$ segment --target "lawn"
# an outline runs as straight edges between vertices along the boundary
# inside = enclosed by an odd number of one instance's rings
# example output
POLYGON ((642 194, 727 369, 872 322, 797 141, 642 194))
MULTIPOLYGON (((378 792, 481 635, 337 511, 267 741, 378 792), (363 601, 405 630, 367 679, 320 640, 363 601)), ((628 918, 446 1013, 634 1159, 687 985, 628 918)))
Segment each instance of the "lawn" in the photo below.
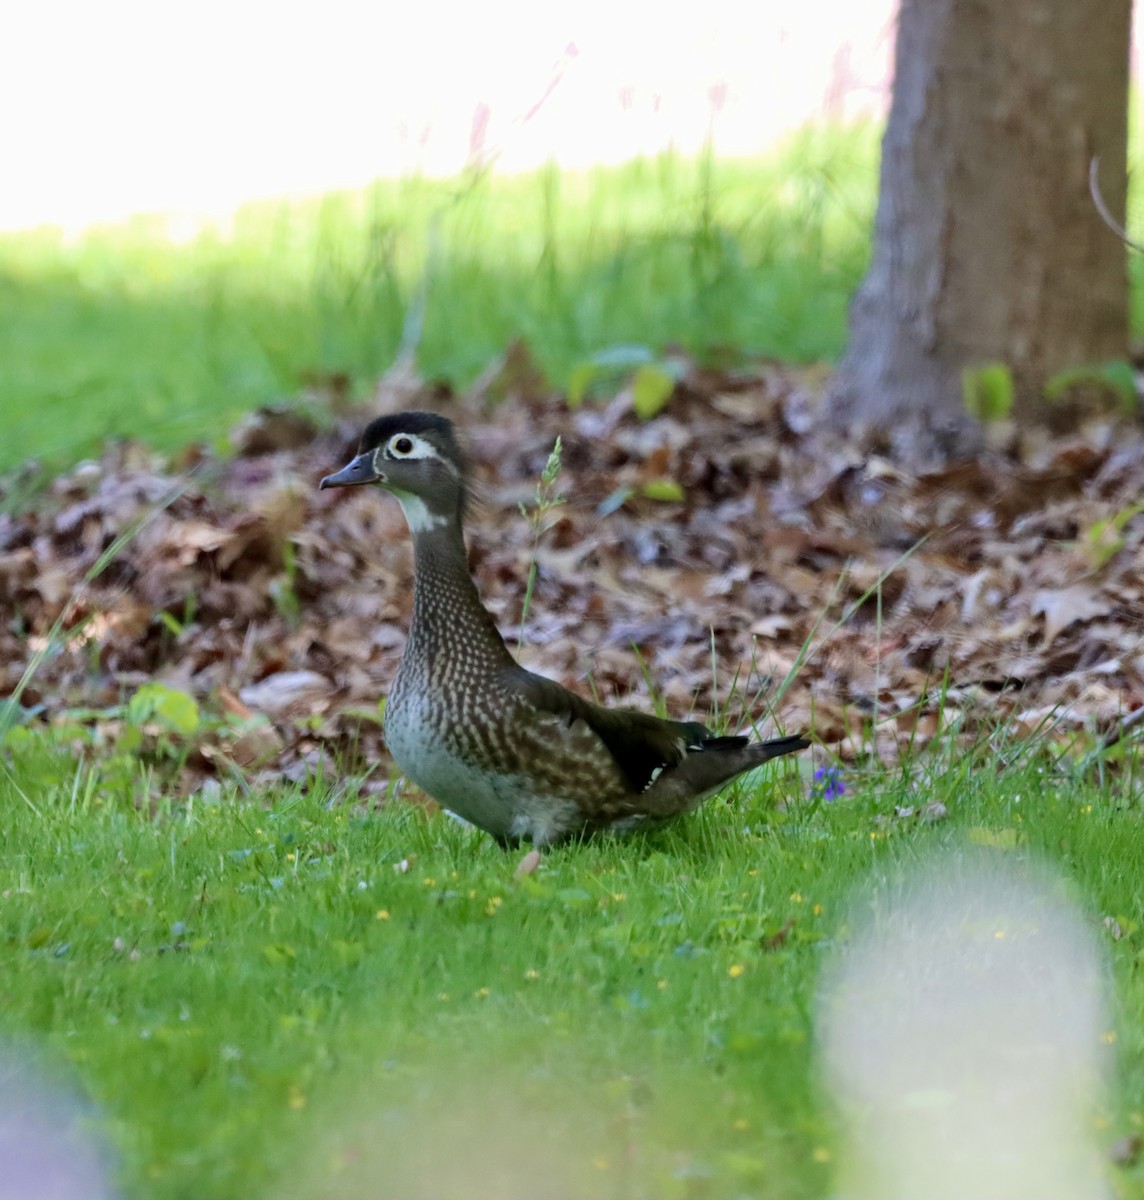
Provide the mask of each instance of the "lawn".
MULTIPOLYGON (((407 803, 380 807, 349 782, 207 787, 188 799, 145 759, 111 752, 77 713, 76 724, 13 730, 0 753, 0 1032, 94 1103, 125 1194, 135 1200, 475 1196, 475 1175, 504 1197, 805 1198, 835 1194, 840 1135, 815 1069, 814 1008, 822 968, 851 935, 854 896, 931 852, 975 845, 1001 869, 1046 860, 1070 885, 1109 964, 1116 1071, 1111 1099, 1094 1117, 1094 1136, 1106 1146, 1144 1129, 1144 833, 1131 738, 1103 772, 1036 739, 955 747, 942 737, 892 771, 872 764, 846 771, 844 796, 816 793, 809 757, 776 763, 766 785, 741 790, 651 838, 555 849, 530 876, 481 835, 407 803)), ((809 131, 761 162, 662 159, 584 173, 381 183, 366 192, 254 207, 182 241, 157 219, 66 238, 50 230, 0 237, 0 471, 34 457, 56 466, 93 452, 107 436, 136 436, 172 452, 197 439, 218 445, 243 412, 339 377, 361 397, 407 343, 422 374, 463 387, 520 337, 558 393, 583 363, 615 346, 682 347, 718 363, 766 354, 801 363, 833 358, 844 343, 846 302, 866 263, 876 184, 876 130, 809 131)), ((1144 1200, 1144 1170, 1132 1163, 1113 1171, 1116 1195, 1144 1200)))
MULTIPOLYGON (((64 1061, 106 1115, 128 1195, 151 1198, 473 1195, 473 1172, 501 1182, 478 1194, 645 1197, 810 1197, 828 1194, 837 1138, 815 1075, 811 1025, 819 970, 848 932, 847 903, 862 882, 913 862, 928 849, 984 842, 1000 867, 1042 857, 1072 882, 1108 957, 1116 996, 1117 1100, 1096 1118, 1104 1143, 1140 1128, 1144 1070, 1140 962, 1144 831, 1124 788, 1099 788, 1028 754, 1002 770, 996 758, 919 758, 909 778, 872 773, 848 777, 845 797, 813 800, 791 767, 779 772, 780 809, 770 788, 712 804, 699 815, 651 839, 553 851, 536 874, 515 880, 516 856, 506 856, 481 835, 407 805, 371 812, 350 794, 282 789, 252 798, 233 794, 144 814, 115 792, 90 788, 85 768, 34 743, 9 758, 8 802, 2 810, 3 1018, 7 1031, 35 1035, 48 1062, 64 1061), (930 826, 894 809, 940 800, 949 818, 930 826), (1119 940, 1100 922, 1116 917, 1119 940)), ((1120 1195, 1144 1197, 1144 1177, 1121 1176, 1120 1195)))

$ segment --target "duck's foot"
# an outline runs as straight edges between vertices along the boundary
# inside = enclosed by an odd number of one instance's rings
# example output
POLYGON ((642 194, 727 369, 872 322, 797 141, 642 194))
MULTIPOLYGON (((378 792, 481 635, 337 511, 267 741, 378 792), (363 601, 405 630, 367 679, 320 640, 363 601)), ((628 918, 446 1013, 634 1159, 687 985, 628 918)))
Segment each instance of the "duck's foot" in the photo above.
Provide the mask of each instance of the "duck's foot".
POLYGON ((538 869, 542 859, 540 850, 533 848, 521 858, 514 872, 514 878, 519 879, 532 874, 538 869))

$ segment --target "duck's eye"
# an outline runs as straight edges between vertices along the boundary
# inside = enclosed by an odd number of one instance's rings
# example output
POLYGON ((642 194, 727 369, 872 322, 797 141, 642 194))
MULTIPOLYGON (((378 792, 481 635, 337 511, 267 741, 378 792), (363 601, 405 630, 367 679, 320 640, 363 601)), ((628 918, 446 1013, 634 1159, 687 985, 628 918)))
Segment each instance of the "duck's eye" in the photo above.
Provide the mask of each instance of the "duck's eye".
POLYGON ((392 453, 398 456, 408 456, 414 451, 414 443, 410 437, 403 435, 399 435, 392 439, 390 445, 390 449, 392 453))

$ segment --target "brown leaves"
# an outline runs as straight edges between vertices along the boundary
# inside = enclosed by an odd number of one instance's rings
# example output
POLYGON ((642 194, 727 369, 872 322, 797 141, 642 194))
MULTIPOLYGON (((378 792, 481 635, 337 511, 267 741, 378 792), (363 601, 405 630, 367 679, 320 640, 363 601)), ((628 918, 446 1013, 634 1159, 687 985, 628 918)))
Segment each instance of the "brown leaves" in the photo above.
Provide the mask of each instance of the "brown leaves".
MULTIPOLYGON (((1123 714, 1144 706, 1144 516, 1134 509, 1144 492, 1144 448, 1139 441, 1041 440, 1033 462, 994 456, 915 476, 865 448, 835 440, 815 428, 815 393, 798 375, 772 367, 730 374, 690 371, 654 420, 638 421, 627 399, 572 411, 547 399, 516 351, 472 394, 448 407, 470 441, 483 500, 470 522, 470 546, 482 593, 510 642, 516 637, 534 541, 517 505, 531 497, 556 435, 563 439, 562 507, 535 552, 538 574, 521 654, 531 667, 604 700, 651 708, 648 679, 674 715, 707 717, 716 708, 735 729, 759 720, 808 638, 812 649, 779 706, 785 728, 808 728, 846 757, 872 749, 887 757, 953 729, 968 738, 996 726, 1068 740, 1089 724, 1107 736, 1123 714)), ((147 450, 120 445, 57 480, 39 509, 0 519, 0 688, 11 689, 65 607, 74 636, 42 663, 23 700, 55 719, 78 705, 96 709, 120 703, 151 678, 185 690, 231 731, 202 734, 203 752, 188 758, 187 772, 276 770, 298 778, 310 771, 361 770, 383 758, 378 707, 399 661, 411 604, 411 552, 398 506, 374 489, 318 493, 317 480, 340 463, 369 411, 323 435, 298 414, 274 412, 245 421, 232 460, 195 451, 196 473, 188 484, 147 450), (83 580, 113 540, 144 522, 98 579, 83 580)))
POLYGON ((1111 603, 1103 599, 1088 584, 1079 584, 1070 587, 1054 589, 1042 589, 1033 595, 1030 608, 1031 614, 1044 616, 1043 642, 1045 646, 1051 645, 1062 631, 1079 622, 1088 622, 1094 618, 1107 615, 1112 609, 1111 603))

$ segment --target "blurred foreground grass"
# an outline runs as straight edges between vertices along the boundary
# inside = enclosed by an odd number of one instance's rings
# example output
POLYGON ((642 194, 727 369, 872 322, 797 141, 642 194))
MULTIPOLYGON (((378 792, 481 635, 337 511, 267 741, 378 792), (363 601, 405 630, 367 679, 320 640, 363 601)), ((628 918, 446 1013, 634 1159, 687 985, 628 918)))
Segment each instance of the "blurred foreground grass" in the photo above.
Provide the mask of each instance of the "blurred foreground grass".
POLYGON ((878 129, 871 127, 807 129, 769 157, 750 162, 672 156, 577 173, 546 169, 523 176, 382 181, 368 189, 307 200, 254 204, 180 242, 163 218, 142 219, 69 238, 49 229, 0 236, 0 410, 5 414, 0 469, 33 456, 56 463, 91 451, 106 435, 138 435, 165 449, 221 435, 238 414, 294 393, 308 375, 346 373, 361 391, 394 361, 408 313, 428 284, 417 362, 422 374, 464 385, 521 336, 557 388, 588 355, 618 344, 679 345, 703 355, 767 354, 804 362, 836 355, 843 344, 847 298, 865 267, 875 195, 878 129))

